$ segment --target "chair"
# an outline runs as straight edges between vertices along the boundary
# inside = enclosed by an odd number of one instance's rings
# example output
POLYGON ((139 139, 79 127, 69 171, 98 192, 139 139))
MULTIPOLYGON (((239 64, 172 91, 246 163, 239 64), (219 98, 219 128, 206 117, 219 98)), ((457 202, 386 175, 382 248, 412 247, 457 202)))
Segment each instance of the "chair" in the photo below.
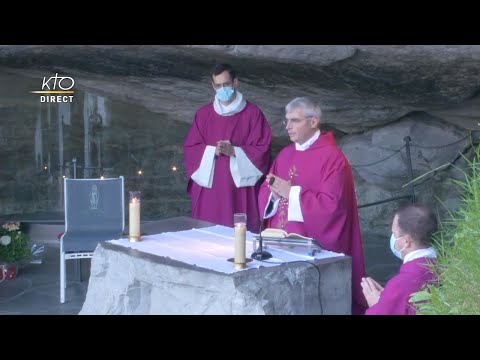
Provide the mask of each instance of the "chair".
POLYGON ((124 179, 122 175, 118 178, 94 179, 64 179, 65 231, 61 237, 60 244, 60 302, 65 303, 66 273, 66 260, 92 258, 95 249, 99 242, 120 238, 124 230, 124 179))

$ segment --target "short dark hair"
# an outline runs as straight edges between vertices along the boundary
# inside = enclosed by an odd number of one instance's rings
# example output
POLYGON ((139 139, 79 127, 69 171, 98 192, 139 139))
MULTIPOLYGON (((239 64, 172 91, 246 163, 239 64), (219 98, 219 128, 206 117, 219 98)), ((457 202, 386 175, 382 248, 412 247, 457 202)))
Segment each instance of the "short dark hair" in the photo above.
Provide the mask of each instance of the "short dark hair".
POLYGON ((211 74, 212 78, 220 74, 225 71, 226 71, 230 74, 232 81, 236 78, 236 73, 232 66, 230 64, 224 63, 218 63, 214 65, 211 71, 211 74))
POLYGON ((437 231, 438 228, 437 219, 431 210, 427 207, 420 204, 410 204, 400 207, 395 214, 397 217, 398 225, 403 234, 400 235, 408 234, 420 245, 428 246, 431 242, 433 234, 437 231))

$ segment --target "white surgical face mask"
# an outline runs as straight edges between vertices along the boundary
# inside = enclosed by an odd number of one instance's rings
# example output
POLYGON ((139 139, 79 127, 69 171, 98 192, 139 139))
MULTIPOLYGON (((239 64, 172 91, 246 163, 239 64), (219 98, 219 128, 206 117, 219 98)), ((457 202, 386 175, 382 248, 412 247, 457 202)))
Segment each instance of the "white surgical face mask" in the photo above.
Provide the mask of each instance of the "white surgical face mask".
POLYGON ((234 91, 233 87, 227 86, 229 87, 222 87, 216 90, 216 95, 219 100, 223 102, 227 102, 230 101, 234 93, 234 91))
POLYGON ((398 237, 400 238, 395 238, 394 234, 392 233, 390 240, 390 248, 393 254, 400 259, 404 259, 401 253, 406 247, 405 245, 401 250, 396 250, 395 245, 397 240, 402 238, 405 236, 398 237))

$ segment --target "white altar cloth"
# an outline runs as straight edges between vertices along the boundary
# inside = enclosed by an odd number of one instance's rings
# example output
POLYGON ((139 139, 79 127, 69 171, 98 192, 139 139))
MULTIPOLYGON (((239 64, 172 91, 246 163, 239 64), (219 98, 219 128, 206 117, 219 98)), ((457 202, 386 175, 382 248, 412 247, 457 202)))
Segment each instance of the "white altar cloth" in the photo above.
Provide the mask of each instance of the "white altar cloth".
MULTIPOLYGON (((306 246, 278 246, 269 244, 266 250, 274 256, 266 261, 253 260, 247 263, 247 268, 240 270, 235 269, 233 263, 226 260, 234 257, 234 229, 219 225, 209 227, 173 232, 166 232, 158 234, 142 236, 141 242, 131 242, 126 238, 107 241, 113 244, 131 248, 142 252, 165 257, 201 267, 228 274, 253 268, 277 266, 285 262, 300 261, 305 261, 343 256, 344 254, 323 250, 310 257, 306 246)), ((247 232, 246 254, 248 259, 254 250, 254 243, 259 244, 253 237, 258 234, 247 232)))

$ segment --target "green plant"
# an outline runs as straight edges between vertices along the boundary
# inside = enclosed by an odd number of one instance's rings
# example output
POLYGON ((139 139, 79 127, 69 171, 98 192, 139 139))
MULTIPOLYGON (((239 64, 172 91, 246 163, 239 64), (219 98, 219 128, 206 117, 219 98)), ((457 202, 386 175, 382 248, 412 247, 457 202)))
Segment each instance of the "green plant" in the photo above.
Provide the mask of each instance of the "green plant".
POLYGON ((21 227, 20 223, 16 222, 11 223, 4 223, 0 229, 0 263, 13 263, 22 262, 32 255, 29 247, 30 238, 21 227))
POLYGON ((450 213, 450 219, 442 224, 442 228, 435 238, 436 245, 438 252, 438 260, 435 269, 439 279, 440 287, 431 286, 426 290, 413 294, 412 302, 425 301, 417 306, 417 314, 480 314, 480 268, 480 147, 477 147, 473 160, 467 160, 470 174, 464 173, 465 181, 453 181, 464 190, 461 207, 454 213, 450 213))

